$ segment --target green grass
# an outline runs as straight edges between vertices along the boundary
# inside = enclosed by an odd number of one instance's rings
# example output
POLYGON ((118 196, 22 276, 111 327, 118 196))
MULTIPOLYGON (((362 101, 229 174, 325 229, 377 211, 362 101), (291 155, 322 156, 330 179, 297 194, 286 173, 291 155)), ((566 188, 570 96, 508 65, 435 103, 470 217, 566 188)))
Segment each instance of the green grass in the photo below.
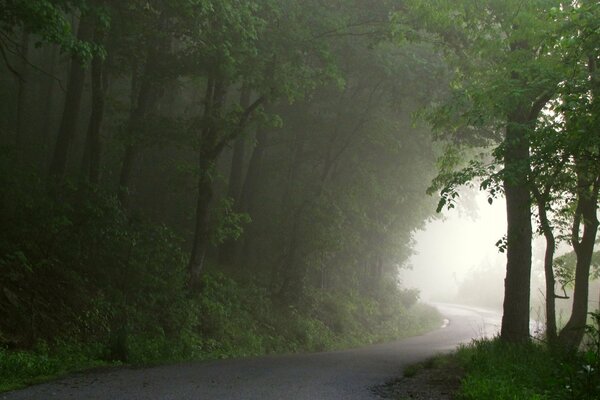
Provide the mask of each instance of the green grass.
POLYGON ((416 376, 420 372, 426 369, 454 368, 456 365, 455 359, 455 355, 440 354, 418 363, 412 364, 406 367, 403 372, 403 376, 406 378, 410 378, 416 376))
POLYGON ((592 351, 576 354, 569 354, 552 350, 542 344, 533 343, 519 344, 508 344, 496 339, 476 341, 468 346, 461 347, 454 356, 464 368, 466 373, 456 399, 461 400, 590 400, 600 398, 600 376, 597 369, 598 355, 592 351))
POLYGON ((118 363, 103 361, 98 352, 98 346, 89 346, 85 347, 77 345, 64 343, 55 345, 52 350, 44 344, 40 344, 30 351, 9 351, 0 347, 0 392, 17 389, 30 385, 50 380, 74 372, 97 367, 118 365, 118 363))
MULTIPOLYGON (((336 331, 332 326, 317 318, 292 310, 286 314, 274 312, 269 302, 248 304, 225 296, 221 299, 215 296, 200 303, 199 312, 203 319, 200 330, 169 339, 162 335, 131 335, 127 341, 128 365, 145 366, 191 360, 200 360, 244 357, 260 355, 332 350, 357 346, 410 336, 426 332, 439 326, 441 319, 436 310, 426 305, 418 304, 407 309, 401 317, 382 322, 370 330, 355 321, 358 316, 349 315, 342 323, 348 326, 342 331, 336 331)), ((99 367, 124 365, 120 362, 110 361, 110 351, 106 344, 94 343, 85 345, 72 342, 49 345, 42 342, 33 349, 26 351, 17 351, 0 348, 0 392, 22 388, 29 385, 55 379, 74 372, 99 367)))

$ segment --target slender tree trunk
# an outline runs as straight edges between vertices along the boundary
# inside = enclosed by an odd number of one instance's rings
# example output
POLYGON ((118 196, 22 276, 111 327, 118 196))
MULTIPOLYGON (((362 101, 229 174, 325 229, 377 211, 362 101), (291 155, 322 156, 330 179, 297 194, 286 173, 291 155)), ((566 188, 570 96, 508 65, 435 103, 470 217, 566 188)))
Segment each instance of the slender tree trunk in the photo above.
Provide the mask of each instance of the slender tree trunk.
POLYGON ((24 149, 24 144, 26 112, 27 107, 26 100, 27 82, 29 78, 29 67, 28 63, 29 51, 29 34, 27 31, 23 31, 20 47, 20 56, 21 57, 19 71, 20 75, 18 80, 17 99, 16 121, 15 138, 15 146, 20 155, 24 149))
MULTIPOLYGON (((232 156, 228 190, 228 197, 233 199, 235 212, 240 210, 240 199, 242 187, 245 149, 245 138, 240 132, 234 144, 232 156)), ((233 265, 238 246, 238 242, 232 239, 228 239, 219 247, 219 264, 224 265, 233 265)), ((244 85, 241 90, 240 99, 240 105, 244 110, 248 108, 250 104, 250 90, 248 86, 244 85)))
POLYGON ((212 177, 216 162, 226 145, 235 140, 243 131, 251 115, 265 101, 265 96, 261 96, 243 110, 242 114, 237 122, 236 127, 231 131, 225 131, 222 123, 223 117, 223 107, 227 90, 227 82, 223 77, 219 76, 218 72, 209 77, 205 97, 205 105, 203 119, 203 126, 201 130, 199 154, 200 158, 199 163, 198 199, 196 213, 196 224, 192 251, 188 266, 189 274, 189 287, 193 289, 198 287, 209 242, 209 208, 212 197, 212 177))
MULTIPOLYGON (((291 233, 289 241, 280 265, 280 273, 283 277, 283 283, 278 296, 289 304, 292 304, 301 296, 303 281, 307 272, 305 266, 297 260, 302 238, 301 235, 302 220, 310 207, 318 203, 323 193, 331 171, 335 163, 335 160, 332 155, 335 138, 329 142, 324 158, 320 176, 308 198, 303 201, 293 214, 291 233)), ((292 204, 289 196, 292 194, 290 185, 296 183, 297 168, 301 158, 303 150, 303 140, 298 135, 291 169, 288 190, 284 196, 284 200, 282 203, 282 211, 286 205, 292 204)), ((382 261, 379 257, 378 262, 382 261)))
POLYGON ((119 176, 119 181, 118 200, 124 210, 129 210, 130 206, 130 192, 132 177, 133 166, 137 157, 137 147, 132 144, 128 144, 125 149, 125 150, 119 176))
POLYGON ((529 324, 530 318, 530 289, 532 228, 531 223, 531 202, 528 184, 528 176, 530 168, 529 153, 529 142, 527 138, 528 113, 518 110, 509 117, 506 132, 504 161, 505 171, 504 186, 507 210, 507 265, 501 334, 502 339, 509 342, 520 342, 527 341, 530 336, 529 324))
MULTIPOLYGON (((88 128, 81 170, 83 177, 91 184, 95 186, 99 183, 100 175, 101 141, 100 134, 101 126, 104 114, 105 94, 107 87, 107 81, 104 75, 104 61, 101 56, 97 55, 92 59, 91 72, 91 84, 92 94, 91 113, 88 128)), ((97 27, 94 36, 94 43, 102 43, 104 40, 105 33, 101 27, 97 27)))
POLYGON ((256 133, 256 145, 250 158, 247 172, 241 192, 240 201, 240 210, 250 215, 253 221, 247 228, 243 236, 243 243, 237 264, 240 265, 249 265, 252 258, 251 253, 255 243, 257 218, 256 208, 257 198, 257 188, 261 179, 263 158, 268 144, 268 134, 264 127, 258 127, 256 133))
POLYGON ((192 289, 198 288, 204 267, 205 259, 210 241, 210 227, 209 208, 213 196, 212 179, 216 159, 218 155, 215 151, 220 133, 216 123, 221 116, 223 103, 225 99, 226 89, 224 81, 217 77, 211 77, 207 83, 203 120, 204 124, 200 137, 199 164, 198 195, 196 209, 195 229, 188 269, 189 279, 188 285, 192 289))
POLYGON ((589 190, 591 182, 581 179, 581 175, 590 171, 579 171, 578 185, 579 189, 578 202, 573 230, 573 236, 572 243, 576 256, 575 287, 574 285, 572 312, 569 320, 560 333, 559 338, 560 343, 569 348, 577 348, 583 339, 588 311, 590 269, 599 222, 597 216, 598 191, 597 185, 593 190, 589 190), (579 240, 580 226, 583 221, 583 237, 579 240))
POLYGON ((300 245, 300 234, 301 220, 304 215, 305 211, 309 204, 309 201, 305 201, 293 214, 289 240, 280 264, 278 273, 273 276, 274 278, 278 275, 282 277, 282 283, 277 293, 277 298, 284 304, 295 304, 300 297, 303 287, 303 279, 306 273, 305 268, 297 263, 297 257, 300 245))
MULTIPOLYGON (((85 70, 82 61, 77 55, 73 55, 71 59, 71 64, 64 107, 49 172, 50 178, 56 181, 60 181, 64 178, 69 150, 76 133, 78 120, 85 77, 85 70)), ((88 14, 83 14, 79 24, 77 38, 83 41, 89 41, 92 35, 93 29, 93 22, 88 14)))
MULTIPOLYGON (((228 190, 228 196, 234 200, 235 202, 239 204, 242 186, 245 148, 245 137, 239 132, 238 137, 235 141, 233 150, 228 190)), ((241 108, 245 110, 250 106, 250 96, 251 92, 248 86, 245 86, 241 88, 240 103, 241 108)))
MULTIPOLYGON (((598 145, 591 149, 586 146, 580 154, 575 156, 575 168, 577 176, 577 207, 572 230, 572 245, 576 255, 576 274, 571 317, 559 335, 559 341, 567 347, 577 348, 583 339, 588 311, 590 270, 599 223, 597 216, 600 186, 600 164, 598 157, 600 149, 598 145), (580 241, 579 234, 581 223, 583 223, 583 235, 580 241)), ((588 59, 588 67, 592 97, 592 108, 596 110, 600 107, 600 78, 597 73, 597 55, 593 54, 588 59)), ((600 138, 600 132, 594 126, 587 134, 596 136, 596 144, 600 138)))
POLYGON ((228 189, 227 195, 238 204, 241 191, 243 172, 243 168, 245 148, 245 137, 238 137, 234 144, 232 158, 228 189))
POLYGON ((209 225, 210 221, 209 208, 213 197, 212 180, 212 174, 214 166, 206 159, 200 159, 200 174, 198 182, 198 195, 196 208, 195 231, 189 265, 189 284, 190 288, 198 288, 200 283, 201 276, 204 269, 205 258, 210 242, 210 236, 209 225))
POLYGON ((130 97, 131 106, 127 128, 128 136, 119 177, 118 198, 123 208, 127 210, 130 205, 130 196, 134 165, 139 152, 139 142, 145 128, 145 120, 155 108, 162 93, 162 85, 156 81, 161 78, 157 69, 160 58, 166 56, 169 43, 164 39, 156 39, 148 45, 144 67, 141 75, 138 79, 137 65, 132 72, 131 93, 130 97))
MULTIPOLYGON (((47 150, 50 146, 51 135, 53 122, 53 114, 54 96, 56 83, 54 78, 46 78, 41 95, 44 102, 43 111, 44 115, 41 119, 41 125, 38 129, 41 135, 43 143, 41 151, 44 151, 39 155, 39 159, 42 160, 44 167, 49 163, 47 150)), ((56 45, 51 45, 48 49, 48 66, 45 68, 52 77, 55 73, 58 55, 58 49, 56 45)))
POLYGON ((240 209, 252 216, 255 214, 256 206, 256 189, 259 182, 260 182, 262 165, 264 154, 268 145, 268 135, 264 127, 258 127, 256 133, 256 144, 249 161, 249 164, 241 191, 240 200, 240 209))
POLYGON ((556 246, 556 242, 554 234, 547 217, 546 204, 543 198, 538 198, 537 203, 541 226, 546 242, 546 246, 544 260, 544 267, 546 291, 546 299, 545 303, 546 313, 546 335, 548 342, 552 344, 556 342, 557 338, 556 311, 555 279, 554 276, 553 263, 556 246))
MULTIPOLYGON (((129 207, 129 193, 131 182, 131 173, 135 158, 136 152, 133 142, 132 133, 130 132, 125 148, 121 165, 119 176, 117 195, 120 204, 126 211, 129 207)), ((130 93, 129 98, 130 102, 129 119, 127 123, 128 131, 133 124, 134 114, 138 103, 140 75, 137 62, 134 62, 131 72, 130 93)))

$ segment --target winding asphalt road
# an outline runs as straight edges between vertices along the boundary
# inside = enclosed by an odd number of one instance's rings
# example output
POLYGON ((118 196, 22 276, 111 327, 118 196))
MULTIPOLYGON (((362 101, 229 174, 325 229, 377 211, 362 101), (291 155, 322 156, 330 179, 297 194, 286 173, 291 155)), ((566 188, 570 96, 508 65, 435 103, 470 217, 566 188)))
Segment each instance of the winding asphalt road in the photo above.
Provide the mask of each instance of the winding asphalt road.
POLYGON ((377 398, 369 388, 402 375, 403 368, 475 338, 494 335, 498 331, 500 315, 492 311, 448 304, 434 304, 447 320, 444 327, 424 335, 388 343, 341 351, 296 355, 274 356, 247 359, 189 363, 141 369, 118 369, 102 372, 77 375, 58 381, 0 395, 2 400, 66 400, 70 399, 93 400, 206 400, 213 399, 242 400, 284 400, 327 400, 331 399, 364 400, 377 398))

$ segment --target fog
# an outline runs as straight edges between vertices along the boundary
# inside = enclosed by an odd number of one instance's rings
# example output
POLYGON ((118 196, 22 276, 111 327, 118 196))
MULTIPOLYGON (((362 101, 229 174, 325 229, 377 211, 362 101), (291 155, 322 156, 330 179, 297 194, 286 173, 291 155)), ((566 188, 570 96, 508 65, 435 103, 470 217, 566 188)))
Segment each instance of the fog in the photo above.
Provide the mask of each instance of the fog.
POLYGON ((495 278, 504 274, 506 258, 504 254, 499 252, 495 244, 506 233, 506 208, 504 199, 497 199, 490 205, 484 192, 465 192, 455 208, 443 211, 441 216, 426 223, 423 229, 417 231, 413 234, 414 246, 414 253, 407 263, 410 269, 402 271, 401 277, 406 286, 420 289, 422 299, 426 301, 461 301, 458 289, 479 272, 485 272, 483 275, 494 279, 485 279, 486 283, 479 293, 472 293, 472 299, 479 297, 486 297, 485 301, 486 305, 502 304, 502 279, 495 278))
MULTIPOLYGON (((445 302, 472 305, 501 310, 504 293, 504 282, 506 263, 506 255, 497 249, 496 244, 506 233, 506 206, 504 198, 495 199, 490 206, 486 193, 472 190, 464 190, 454 209, 444 210, 435 218, 430 219, 423 227, 413 233, 413 253, 400 273, 400 278, 404 286, 419 289, 421 299, 426 302, 445 302)), ((540 321, 544 320, 544 284, 543 261, 545 246, 544 238, 535 235, 532 244, 531 309, 533 319, 540 321)), ((564 320, 570 313, 571 299, 558 299, 557 304, 559 319, 564 320)), ((589 307, 597 307, 599 293, 598 282, 591 280, 589 307)), ((573 250, 568 243, 560 242, 557 245, 556 258, 573 250)), ((570 297, 573 288, 567 287, 567 292, 570 297)))
MULTIPOLYGON (((398 1, 212 0, 76 1, 0 1, 0 309, 0 391, 88 367, 142 365, 307 352, 329 352, 325 358, 313 358, 326 374, 311 366, 302 372, 293 361, 280 377, 284 393, 301 392, 287 386, 291 377, 318 377, 313 386, 322 389, 341 363, 350 373, 338 383, 350 391, 357 375, 371 377, 376 358, 384 381, 394 369, 383 346, 348 365, 332 351, 417 336, 422 359, 480 336, 481 326, 502 324, 503 340, 519 343, 531 340, 527 320, 547 322, 547 342, 553 344, 567 317, 565 347, 575 349, 582 339, 586 315, 599 304, 600 253, 595 248, 600 179, 600 122, 600 80, 596 79, 600 39, 586 32, 597 32, 600 12, 583 0, 563 9, 555 3, 398 1), (449 205, 464 185, 454 209, 436 213, 438 195, 449 205), (510 280, 505 281, 507 255, 498 249, 508 231, 510 280), (539 231, 548 239, 547 292, 542 267, 546 244, 539 231), (504 193, 508 200, 475 189, 479 181, 492 194, 504 193)), ((265 398, 242 387, 256 376, 231 369, 228 374, 246 398, 265 398)), ((258 394, 278 379, 263 372, 268 359, 255 365, 269 384, 255 384, 258 394)), ((397 355, 412 363, 418 359, 396 346, 397 355)), ((148 397, 172 391, 147 387, 148 397)), ((172 375, 213 377, 196 371, 172 375)), ((61 398, 101 398, 97 396, 57 395, 61 398)), ((301 398, 332 398, 319 392, 301 398)), ((227 393, 203 398, 233 398, 227 393)))

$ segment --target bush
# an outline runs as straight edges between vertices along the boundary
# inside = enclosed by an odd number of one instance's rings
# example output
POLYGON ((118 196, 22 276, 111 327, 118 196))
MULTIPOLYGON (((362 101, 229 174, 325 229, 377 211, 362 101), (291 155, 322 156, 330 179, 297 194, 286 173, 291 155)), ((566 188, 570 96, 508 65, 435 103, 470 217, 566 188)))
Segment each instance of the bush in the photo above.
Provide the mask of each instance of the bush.
MULTIPOLYGON (((400 290, 395 283, 369 294, 340 285, 335 289, 304 288, 297 304, 284 303, 262 285, 249 281, 236 280, 209 269, 203 274, 201 290, 192 294, 186 286, 186 257, 181 248, 182 240, 167 227, 125 213, 114 196, 97 188, 69 184, 53 187, 50 195, 45 184, 36 175, 8 168, 0 168, 0 185, 11 190, 0 192, 0 295, 0 377, 4 390, 92 366, 126 363, 142 365, 183 360, 250 356, 262 354, 325 350, 363 344, 420 333, 439 324, 440 317, 433 309, 413 304, 417 297, 416 292, 400 290)), ((0 167, 7 162, 0 154, 0 167)))
MULTIPOLYGON (((55 193, 50 195, 34 175, 26 176, 0 177, 12 190, 4 194, 0 211, 0 285, 0 342, 21 348, 30 348, 40 341, 52 343, 58 340, 81 343, 103 343, 107 346, 119 347, 129 335, 150 335, 163 336, 170 341, 182 335, 189 335, 197 319, 196 309, 188 297, 185 286, 186 272, 185 256, 180 247, 182 241, 166 227, 150 223, 141 218, 131 218, 125 215, 115 198, 96 189, 66 185, 54 189, 55 193)), ((115 348, 106 352, 106 357, 128 358, 126 352, 115 348)))
POLYGON ((49 346, 44 342, 40 342, 35 348, 29 351, 10 351, 4 348, 0 348, 0 392, 17 388, 58 376, 68 372, 106 365, 109 364, 101 360, 103 349, 97 345, 84 345, 72 343, 57 343, 53 346, 49 346))
POLYGON ((597 343, 599 337, 597 327, 590 327, 590 339, 594 346, 588 347, 583 351, 574 354, 550 348, 542 344, 527 343, 523 344, 512 344, 504 343, 499 340, 480 340, 459 349, 457 357, 467 371, 458 395, 458 399, 471 400, 485 399, 498 400, 510 399, 519 400, 592 400, 600 398, 600 375, 598 367, 599 358, 597 343))

